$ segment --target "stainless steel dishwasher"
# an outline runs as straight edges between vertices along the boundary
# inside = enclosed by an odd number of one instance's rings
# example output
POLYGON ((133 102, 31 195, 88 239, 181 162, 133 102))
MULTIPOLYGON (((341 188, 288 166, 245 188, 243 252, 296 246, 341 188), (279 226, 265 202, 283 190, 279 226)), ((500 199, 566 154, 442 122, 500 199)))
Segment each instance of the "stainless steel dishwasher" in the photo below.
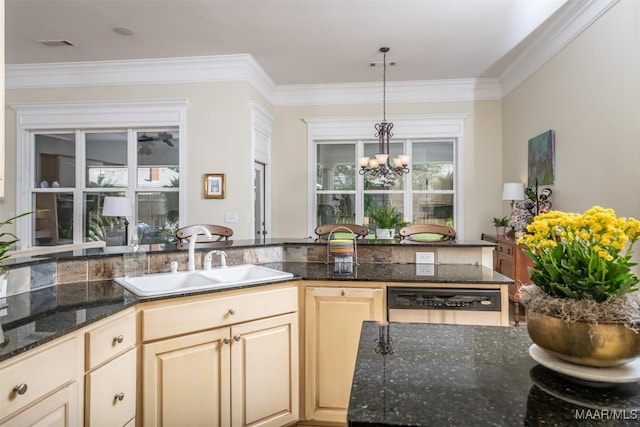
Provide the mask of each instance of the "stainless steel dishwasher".
POLYGON ((474 325, 501 325, 501 297, 500 290, 494 289, 475 289, 408 287, 389 287, 387 291, 388 311, 388 321, 427 323, 440 323, 474 325))

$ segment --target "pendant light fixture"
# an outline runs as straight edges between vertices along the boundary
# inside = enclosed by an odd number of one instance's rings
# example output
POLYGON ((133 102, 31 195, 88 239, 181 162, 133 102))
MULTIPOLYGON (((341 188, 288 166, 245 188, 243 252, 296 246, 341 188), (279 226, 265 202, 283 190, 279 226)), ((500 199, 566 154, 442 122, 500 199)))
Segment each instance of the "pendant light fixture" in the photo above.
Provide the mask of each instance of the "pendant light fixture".
POLYGON ((398 179, 410 171, 408 167, 409 161, 409 156, 403 154, 394 159, 390 159, 390 139, 393 135, 392 131, 394 124, 386 121, 386 65, 387 67, 386 54, 391 50, 387 47, 383 47, 379 49, 383 54, 383 118, 382 122, 375 124, 376 136, 379 140, 378 147, 378 151, 374 158, 363 157, 359 158, 358 162, 360 167, 359 173, 375 185, 390 186, 395 185, 398 179))

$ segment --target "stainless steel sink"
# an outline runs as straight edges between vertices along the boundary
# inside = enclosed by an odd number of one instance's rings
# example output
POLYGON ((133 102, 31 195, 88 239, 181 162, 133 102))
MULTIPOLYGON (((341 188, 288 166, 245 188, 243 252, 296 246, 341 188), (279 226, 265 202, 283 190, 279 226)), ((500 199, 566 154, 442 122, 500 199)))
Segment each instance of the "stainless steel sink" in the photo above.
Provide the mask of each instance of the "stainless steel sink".
POLYGON ((201 291, 250 284, 258 284, 293 279, 293 274, 261 266, 248 264, 225 267, 221 267, 206 271, 202 270, 182 272, 153 274, 136 277, 120 277, 113 279, 118 283, 134 294, 141 297, 176 294, 191 291, 201 291))

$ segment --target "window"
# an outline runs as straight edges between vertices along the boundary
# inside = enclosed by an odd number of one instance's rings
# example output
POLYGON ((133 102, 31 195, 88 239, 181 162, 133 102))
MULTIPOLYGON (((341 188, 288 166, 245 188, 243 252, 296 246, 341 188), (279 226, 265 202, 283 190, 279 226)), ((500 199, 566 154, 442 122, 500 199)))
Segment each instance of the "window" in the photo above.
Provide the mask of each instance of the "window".
POLYGON ((126 244, 125 225, 121 218, 101 216, 102 208, 106 196, 130 197, 135 204, 137 236, 142 243, 162 243, 171 241, 178 226, 179 210, 178 202, 179 180, 179 140, 176 130, 146 131, 130 129, 123 131, 86 132, 78 130, 71 134, 67 133, 33 132, 35 173, 32 194, 35 209, 39 211, 34 220, 34 234, 30 246, 52 246, 82 241, 105 240, 109 246, 126 244), (74 216, 75 205, 82 207, 82 215, 74 216), (76 170, 85 171, 76 175, 76 170), (86 153, 82 157, 75 153, 86 153), (80 230, 77 237, 74 230, 80 230))
POLYGON ((18 226, 28 246, 53 246, 99 240, 105 241, 109 247, 123 245, 136 233, 142 244, 171 242, 183 216, 180 176, 185 151, 182 136, 184 102, 119 102, 120 110, 111 103, 61 104, 52 116, 52 106, 43 103, 41 107, 30 105, 13 106, 18 111, 19 121, 30 124, 19 130, 18 164, 28 165, 28 180, 18 180, 18 211, 38 210, 37 214, 28 217, 18 226), (126 228, 124 218, 102 216, 102 208, 106 196, 127 197, 132 201, 133 216, 126 219, 131 223, 126 228), (71 129, 64 122, 65 117, 77 125, 71 129), (50 124, 51 117, 58 118, 60 123, 50 124), (155 109, 157 114, 152 120, 147 119, 155 109), (84 120, 94 126, 79 126, 84 120), (60 110, 68 110, 68 115, 60 114, 60 110), (120 121, 127 127, 114 126, 120 121), (101 121, 112 126, 101 126, 101 121))
MULTIPOLYGON (((460 203, 456 183, 460 180, 461 172, 458 166, 462 144, 463 115, 394 118, 394 136, 390 145, 391 157, 404 153, 411 156, 410 172, 392 186, 383 187, 363 178, 358 172, 357 159, 361 156, 373 157, 378 148, 378 140, 361 138, 363 134, 370 138, 375 119, 309 119, 310 169, 317 172, 310 180, 311 210, 309 225, 310 232, 318 225, 333 223, 363 223, 370 210, 385 203, 390 203, 402 214, 406 221, 416 224, 433 223, 451 226, 457 229, 458 235, 462 233, 458 207, 460 203)), ((375 228, 375 223, 370 223, 371 228, 375 228)))

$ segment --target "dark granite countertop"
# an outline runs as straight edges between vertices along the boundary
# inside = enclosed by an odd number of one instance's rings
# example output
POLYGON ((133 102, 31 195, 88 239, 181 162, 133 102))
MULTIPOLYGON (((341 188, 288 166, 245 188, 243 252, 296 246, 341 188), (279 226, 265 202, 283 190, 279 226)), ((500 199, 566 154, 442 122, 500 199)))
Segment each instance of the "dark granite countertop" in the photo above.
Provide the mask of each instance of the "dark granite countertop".
MULTIPOLYGON (((8 297, 6 301, 8 305, 6 315, 0 315, 0 326, 2 333, 0 341, 0 361, 4 360, 113 314, 140 301, 174 298, 198 294, 220 292, 247 287, 258 287, 262 285, 254 285, 231 287, 207 291, 191 292, 147 298, 139 298, 129 292, 112 280, 83 282, 51 286, 8 297)), ((354 273, 349 275, 334 274, 334 264, 293 262, 263 264, 272 268, 293 273, 295 278, 306 280, 316 280, 398 282, 473 283, 480 286, 484 284, 513 284, 511 280, 486 267, 471 265, 441 265, 429 266, 426 272, 420 270, 424 267, 414 264, 362 264, 354 267, 354 273)))
POLYGON ((138 299, 115 282, 109 280, 51 286, 7 297, 6 315, 0 316, 0 361, 4 360, 69 333, 91 323, 107 317, 136 303, 138 299))
POLYGON ((349 426, 546 426, 591 426, 638 425, 640 418, 640 384, 635 382, 607 387, 590 387, 562 376, 536 363, 527 353, 532 343, 525 328, 512 327, 447 325, 406 323, 390 323, 388 329, 393 353, 384 355, 376 351, 380 330, 377 322, 364 322, 359 347, 347 418, 349 426))

